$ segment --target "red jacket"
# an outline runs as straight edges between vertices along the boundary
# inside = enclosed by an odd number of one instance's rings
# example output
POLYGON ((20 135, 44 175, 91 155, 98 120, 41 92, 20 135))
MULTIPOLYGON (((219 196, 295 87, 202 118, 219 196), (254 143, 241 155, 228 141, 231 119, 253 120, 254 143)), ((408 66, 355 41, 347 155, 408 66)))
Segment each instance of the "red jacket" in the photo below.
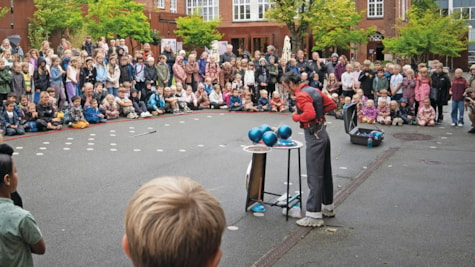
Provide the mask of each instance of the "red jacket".
MULTIPOLYGON (((295 113, 292 115, 292 119, 297 122, 301 122, 303 123, 316 121, 315 119, 317 114, 313 106, 313 99, 309 94, 305 92, 301 92, 301 89, 308 86, 307 84, 300 84, 295 93, 296 97, 296 104, 299 110, 303 112, 300 114, 295 113)), ((324 94, 319 91, 323 101, 323 109, 325 113, 333 110, 337 107, 335 102, 330 98, 324 94)))

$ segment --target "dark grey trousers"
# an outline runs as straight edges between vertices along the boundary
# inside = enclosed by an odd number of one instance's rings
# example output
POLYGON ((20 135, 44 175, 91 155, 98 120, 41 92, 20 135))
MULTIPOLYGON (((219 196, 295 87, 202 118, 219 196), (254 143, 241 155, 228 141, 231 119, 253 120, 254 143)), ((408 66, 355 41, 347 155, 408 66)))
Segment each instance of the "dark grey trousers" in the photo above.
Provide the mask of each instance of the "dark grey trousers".
POLYGON ((331 160, 330 140, 325 128, 327 128, 324 126, 318 133, 318 138, 313 134, 311 134, 309 129, 304 129, 306 144, 306 157, 307 179, 309 191, 306 207, 307 212, 321 212, 322 204, 326 205, 333 204, 333 182, 331 160))

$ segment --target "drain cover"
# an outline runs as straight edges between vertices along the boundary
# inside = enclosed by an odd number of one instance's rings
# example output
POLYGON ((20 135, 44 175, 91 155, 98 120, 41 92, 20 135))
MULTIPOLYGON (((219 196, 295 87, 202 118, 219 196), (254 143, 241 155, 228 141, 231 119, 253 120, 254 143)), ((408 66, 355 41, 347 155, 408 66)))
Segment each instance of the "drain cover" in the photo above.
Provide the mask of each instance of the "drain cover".
POLYGON ((425 140, 429 140, 433 139, 433 137, 429 135, 422 134, 416 133, 397 133, 393 135, 396 138, 408 141, 416 141, 425 140))

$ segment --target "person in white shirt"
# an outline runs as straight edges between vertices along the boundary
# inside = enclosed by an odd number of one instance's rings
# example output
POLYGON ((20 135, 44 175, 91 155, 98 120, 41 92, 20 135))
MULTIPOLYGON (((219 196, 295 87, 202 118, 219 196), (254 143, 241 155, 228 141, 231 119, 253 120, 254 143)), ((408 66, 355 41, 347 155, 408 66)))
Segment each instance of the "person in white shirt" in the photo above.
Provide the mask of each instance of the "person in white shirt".
POLYGON ((392 101, 393 100, 399 101, 403 94, 402 89, 403 76, 400 74, 401 66, 395 63, 394 67, 394 71, 392 77, 391 75, 390 84, 390 88, 392 97, 392 101))
POLYGON ((347 71, 343 73, 341 77, 342 90, 342 94, 346 97, 346 96, 350 97, 354 94, 353 87, 353 67, 351 64, 347 64, 345 68, 346 70, 347 71))

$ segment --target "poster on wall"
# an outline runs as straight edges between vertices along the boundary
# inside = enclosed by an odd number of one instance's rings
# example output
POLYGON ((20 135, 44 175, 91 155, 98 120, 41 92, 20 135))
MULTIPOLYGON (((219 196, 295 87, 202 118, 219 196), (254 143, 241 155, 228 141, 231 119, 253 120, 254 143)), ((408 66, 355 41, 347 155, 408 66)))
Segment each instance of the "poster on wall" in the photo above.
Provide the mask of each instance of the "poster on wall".
POLYGON ((161 42, 161 52, 163 52, 164 48, 166 45, 170 45, 171 49, 175 55, 177 51, 177 44, 176 39, 162 39, 161 42))
POLYGON ((183 50, 183 42, 177 42, 176 45, 176 50, 178 51, 183 50))
POLYGON ((226 50, 228 43, 227 41, 218 41, 219 45, 219 53, 220 55, 225 53, 226 51, 226 50))

